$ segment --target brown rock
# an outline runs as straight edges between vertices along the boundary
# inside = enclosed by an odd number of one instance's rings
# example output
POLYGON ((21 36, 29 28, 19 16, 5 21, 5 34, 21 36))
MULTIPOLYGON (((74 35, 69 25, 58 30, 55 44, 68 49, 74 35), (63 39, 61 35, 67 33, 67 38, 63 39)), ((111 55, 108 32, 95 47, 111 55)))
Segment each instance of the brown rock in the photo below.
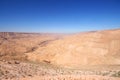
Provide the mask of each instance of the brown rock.
POLYGON ((20 64, 20 61, 15 61, 15 64, 20 64))

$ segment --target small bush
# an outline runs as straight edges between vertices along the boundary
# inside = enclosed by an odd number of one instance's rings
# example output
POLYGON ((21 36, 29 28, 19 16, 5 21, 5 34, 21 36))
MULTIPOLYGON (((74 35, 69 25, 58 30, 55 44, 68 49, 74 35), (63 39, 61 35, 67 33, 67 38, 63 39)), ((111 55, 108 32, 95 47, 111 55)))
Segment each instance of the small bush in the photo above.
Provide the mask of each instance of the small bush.
POLYGON ((114 77, 120 77, 120 71, 117 72, 111 75, 114 77))

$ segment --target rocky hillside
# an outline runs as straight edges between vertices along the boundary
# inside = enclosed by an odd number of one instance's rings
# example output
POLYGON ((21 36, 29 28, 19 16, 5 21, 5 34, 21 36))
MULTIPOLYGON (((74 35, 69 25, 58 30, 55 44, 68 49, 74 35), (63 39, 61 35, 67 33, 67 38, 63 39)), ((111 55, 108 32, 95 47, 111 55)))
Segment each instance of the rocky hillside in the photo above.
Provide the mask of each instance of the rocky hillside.
POLYGON ((78 67, 87 65, 120 65, 120 29, 116 29, 118 30, 110 30, 98 31, 88 32, 80 33, 69 35, 57 40, 50 42, 48 42, 46 46, 40 46, 33 52, 26 53, 26 54, 28 57, 28 59, 33 61, 42 62, 42 61, 50 63, 50 64, 59 65, 66 67, 78 67))
POLYGON ((21 33, 5 32, 1 32, 0 35, 0 60, 28 60, 38 62, 44 62, 55 65, 59 65, 65 67, 78 67, 87 65, 120 65, 120 29, 115 29, 117 30, 109 30, 97 31, 85 32, 73 34, 66 35, 64 34, 50 34, 30 33, 21 33))
POLYGON ((71 34, 61 34, 33 33, 22 33, 4 32, 0 32, 0 80, 52 80, 102 80, 120 80, 120 69, 120 29, 115 29, 117 30, 110 30, 96 31, 86 32, 71 34))
POLYGON ((14 60, 13 59, 17 60, 15 59, 20 60, 25 60, 27 59, 25 54, 23 53, 31 52, 35 51, 39 45, 40 44, 44 42, 45 41, 47 41, 57 39, 57 36, 55 34, 51 34, 43 33, 45 34, 37 33, 23 33, 7 32, 1 32, 0 35, 0 60, 12 60, 10 59, 14 60))

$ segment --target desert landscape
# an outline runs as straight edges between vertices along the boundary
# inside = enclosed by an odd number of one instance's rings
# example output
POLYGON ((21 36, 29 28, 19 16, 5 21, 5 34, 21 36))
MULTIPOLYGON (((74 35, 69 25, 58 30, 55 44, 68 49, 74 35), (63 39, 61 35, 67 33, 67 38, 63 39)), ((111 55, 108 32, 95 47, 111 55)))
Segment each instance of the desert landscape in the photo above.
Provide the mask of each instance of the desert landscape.
POLYGON ((112 29, 110 30, 92 31, 76 33, 69 34, 49 33, 27 33, 7 32, 0 32, 0 80, 120 80, 120 29, 112 29))
POLYGON ((0 80, 120 80, 120 0, 0 0, 0 80))

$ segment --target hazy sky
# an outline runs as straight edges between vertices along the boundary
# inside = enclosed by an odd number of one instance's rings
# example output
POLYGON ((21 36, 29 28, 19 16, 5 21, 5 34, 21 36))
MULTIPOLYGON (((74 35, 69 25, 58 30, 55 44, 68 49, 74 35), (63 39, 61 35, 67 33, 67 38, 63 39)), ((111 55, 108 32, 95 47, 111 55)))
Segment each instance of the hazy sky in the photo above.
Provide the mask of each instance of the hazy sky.
POLYGON ((74 32, 79 32, 83 31, 96 30, 111 29, 120 28, 120 0, 0 0, 0 31, 7 31, 12 32, 10 31, 19 32, 59 32, 63 33, 74 32))

